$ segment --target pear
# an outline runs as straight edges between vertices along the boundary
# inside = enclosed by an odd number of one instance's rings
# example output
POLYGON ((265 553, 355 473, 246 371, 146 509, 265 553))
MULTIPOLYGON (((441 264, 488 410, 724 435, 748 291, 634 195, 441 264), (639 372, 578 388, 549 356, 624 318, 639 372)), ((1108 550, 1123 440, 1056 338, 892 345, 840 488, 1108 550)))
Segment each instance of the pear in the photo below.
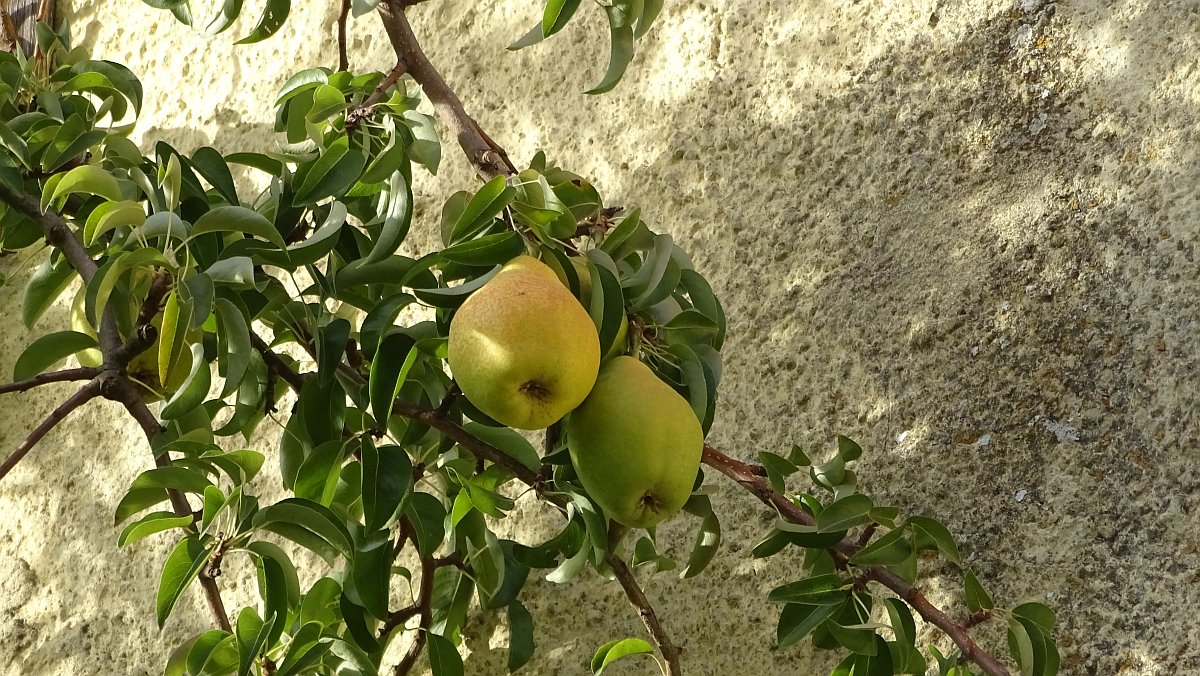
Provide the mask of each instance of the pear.
POLYGON ((521 256, 509 262, 490 280, 468 298, 455 314, 449 330, 448 363, 461 391, 476 408, 502 424, 519 429, 547 428, 581 403, 591 390, 599 371, 600 353, 598 334, 590 316, 549 267, 530 256, 521 256))
POLYGON ((587 399, 571 414, 566 426, 571 459, 584 488, 612 519, 629 527, 648 528, 678 512, 690 496, 702 456, 703 436, 701 425, 688 402, 636 358, 619 356, 606 363, 587 399))
MULTIPOLYGON (((185 349, 180 360, 169 373, 164 387, 160 381, 157 358, 159 344, 157 340, 147 350, 134 357, 126 367, 126 373, 133 380, 141 385, 141 393, 146 403, 153 403, 162 399, 164 394, 169 396, 179 389, 187 379, 192 365, 191 352, 185 349)), ((84 289, 80 289, 73 301, 70 310, 70 323, 72 330, 97 338, 97 333, 86 318, 84 289)), ((99 349, 89 348, 75 354, 81 366, 90 367, 102 366, 102 355, 99 349)), ((163 315, 159 313, 150 322, 161 331, 163 315)), ((190 342, 196 342, 202 338, 201 331, 195 330, 189 333, 190 342)))

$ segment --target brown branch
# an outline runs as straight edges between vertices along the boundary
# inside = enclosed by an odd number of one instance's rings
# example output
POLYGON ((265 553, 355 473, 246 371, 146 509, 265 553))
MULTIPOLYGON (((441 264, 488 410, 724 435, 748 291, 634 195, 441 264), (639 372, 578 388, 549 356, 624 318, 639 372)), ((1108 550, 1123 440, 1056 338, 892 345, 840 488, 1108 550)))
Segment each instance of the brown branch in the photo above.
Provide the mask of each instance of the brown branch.
POLYGON ((30 378, 20 381, 3 385, 0 385, 0 394, 26 391, 45 384, 89 380, 95 378, 102 370, 98 367, 83 367, 38 374, 30 378))
MULTIPOLYGON (((965 628, 929 601, 920 590, 906 582, 894 573, 882 567, 865 568, 864 577, 882 584, 903 599, 928 622, 939 628, 955 642, 964 658, 976 664, 991 676, 1010 676, 1008 669, 973 640, 965 628)), ((808 525, 815 525, 815 519, 785 496, 773 490, 769 483, 755 472, 752 466, 729 457, 713 447, 706 445, 703 452, 703 462, 738 483, 766 504, 773 507, 788 521, 808 525)), ((858 551, 859 545, 849 540, 843 540, 830 549, 836 560, 845 561, 858 551)))
POLYGON ((302 389, 305 377, 281 359, 277 354, 273 352, 264 340, 251 330, 250 337, 253 347, 259 352, 270 371, 288 383, 297 393, 302 389))
POLYGON ((677 676, 682 673, 679 662, 681 649, 674 645, 662 626, 650 602, 638 584, 636 579, 624 560, 610 552, 606 557, 605 561, 613 571, 616 578, 622 587, 631 605, 636 611, 654 642, 658 647, 666 663, 665 676, 677 676))
POLYGON ((349 71, 349 63, 347 47, 347 21, 352 5, 352 0, 342 0, 342 7, 337 21, 338 29, 337 37, 339 58, 338 67, 339 71, 349 71))
POLYGON ((61 216, 52 210, 42 213, 38 200, 28 195, 14 192, 5 185, 0 184, 0 199, 27 217, 35 221, 41 228, 48 242, 53 246, 61 250, 69 264, 80 274, 86 284, 97 271, 97 265, 87 252, 73 229, 61 216))
POLYGON ((426 633, 432 623, 432 600, 433 584, 437 566, 435 559, 431 556, 421 560, 421 580, 416 604, 420 618, 416 634, 406 653, 396 666, 394 672, 395 676, 402 676, 408 674, 416 663, 426 642, 426 633))
MULTIPOLYGON (((164 429, 157 418, 145 403, 137 386, 123 376, 114 376, 103 379, 103 396, 120 403, 137 423, 150 444, 164 429)), ((207 571, 202 571, 199 576, 201 587, 214 619, 218 626, 225 631, 232 631, 219 589, 215 580, 207 571)), ((178 516, 191 516, 194 512, 181 492, 170 488, 168 494, 174 513, 178 516)), ((170 464, 169 454, 165 452, 155 456, 156 467, 164 467, 170 464)))
POLYGON ((449 129, 478 173, 486 180, 499 176, 515 174, 516 170, 502 148, 484 134, 478 125, 466 112, 460 99, 425 55, 403 11, 407 3, 402 0, 385 0, 377 6, 382 21, 400 63, 405 65, 408 73, 420 84, 438 116, 449 129))
POLYGON ((407 67, 405 62, 400 61, 380 82, 369 97, 359 104, 350 109, 346 114, 345 125, 347 132, 351 132, 359 126, 363 120, 369 118, 373 112, 375 107, 382 99, 386 91, 395 84, 406 71, 407 67))
POLYGON ((100 383, 99 379, 93 379, 85 385, 55 409, 38 427, 34 429, 8 458, 0 466, 0 481, 4 478, 10 470, 16 466, 41 439, 72 412, 98 396, 100 392, 100 383))
MULTIPOLYGON (((100 349, 104 357, 104 365, 97 377, 57 409, 22 445, 34 443, 70 411, 98 396, 120 402, 139 425, 150 444, 163 429, 142 398, 139 388, 124 375, 124 364, 136 354, 147 349, 157 331, 137 331, 128 344, 122 344, 111 307, 103 312, 99 334, 100 349)), ((86 283, 96 274, 97 266, 71 226, 55 211, 41 212, 39 202, 30 196, 14 192, 0 182, 0 200, 38 223, 50 244, 62 251, 65 258, 86 283)), ((201 573, 201 585, 215 620, 222 629, 230 632, 231 628, 216 581, 201 573)), ((179 516, 189 516, 194 513, 181 493, 173 489, 168 491, 174 512, 179 516)), ((165 283, 156 278, 140 315, 146 313, 154 294, 165 294, 165 283)), ((156 464, 161 467, 170 462, 166 454, 155 457, 156 464)), ((47 0, 42 6, 53 12, 52 0, 47 0)), ((9 458, 14 465, 21 457, 9 458)), ((28 452, 27 448, 17 452, 22 456, 28 452)))

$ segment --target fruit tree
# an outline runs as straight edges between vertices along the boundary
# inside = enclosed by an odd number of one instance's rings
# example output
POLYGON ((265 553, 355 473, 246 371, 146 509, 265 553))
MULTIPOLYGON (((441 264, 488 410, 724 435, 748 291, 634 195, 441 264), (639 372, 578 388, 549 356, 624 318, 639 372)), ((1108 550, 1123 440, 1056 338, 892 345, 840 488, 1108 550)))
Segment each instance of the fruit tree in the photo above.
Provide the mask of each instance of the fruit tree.
MULTIPOLYGON (((520 671, 539 648, 521 591, 533 575, 561 584, 586 574, 606 578, 622 590, 646 629, 643 637, 590 636, 595 674, 619 659, 642 659, 668 674, 707 673, 678 648, 669 617, 660 617, 637 579, 681 567, 684 580, 700 576, 722 550, 720 507, 709 488, 727 481, 760 501, 775 524, 746 556, 789 558, 795 577, 764 596, 779 609, 776 645, 741 646, 759 652, 804 643, 838 653, 834 674, 1055 674, 1054 612, 1040 603, 997 606, 966 563, 950 530, 931 517, 907 515, 860 492, 853 464, 864 450, 843 436, 832 449, 762 449, 751 463, 706 442, 719 402, 726 310, 683 245, 651 228, 655 205, 630 206, 543 154, 513 158, 468 114, 470 96, 456 94, 422 50, 406 15, 423 9, 422 0, 345 0, 341 6, 338 68, 298 66, 274 102, 279 145, 225 153, 209 148, 139 147, 128 139, 144 102, 138 77, 119 63, 92 59, 47 12, 30 48, 0 54, 0 243, 37 267, 23 295, 22 320, 30 329, 59 300, 71 306, 71 330, 37 331, 0 393, 13 396, 53 382, 78 385, 0 464, 0 481, 67 415, 98 398, 117 402, 143 432, 148 467, 112 506, 122 548, 146 538, 168 538, 174 545, 155 576, 157 624, 167 623, 183 594, 203 594, 213 628, 161 651, 167 674, 406 674, 425 663, 438 676, 464 673, 459 647, 468 617, 499 614, 507 628, 508 669, 520 671), (460 148, 480 178, 445 201, 438 218, 414 218, 413 172, 437 172, 444 139, 460 148), (397 62, 388 73, 353 68, 345 25, 370 21, 393 46, 397 62), (557 532, 537 542, 514 539, 505 523, 533 511, 559 514, 557 532), (679 565, 660 548, 655 529, 667 521, 693 531, 694 547, 679 565), (232 608, 222 594, 221 576, 233 567, 254 578, 257 602, 232 608), (959 587, 953 608, 935 605, 921 589, 935 560, 959 587), (283 426, 273 448, 240 448, 267 417, 283 426), (267 465, 288 494, 279 500, 260 499, 252 482, 267 465), (415 251, 405 238, 416 229, 440 234, 435 250, 415 251)), ((618 85, 642 36, 653 29, 664 0, 615 0, 599 7, 611 39, 607 72, 587 94, 602 95, 618 85)), ((585 10, 578 0, 547 0, 541 20, 511 46, 521 49, 551 38, 585 10)), ((269 40, 289 18, 291 0, 269 0, 244 44, 269 40)), ((243 3, 226 0, 205 21, 214 36, 234 25, 243 3)), ((189 24, 196 20, 189 0, 143 0, 189 24)))

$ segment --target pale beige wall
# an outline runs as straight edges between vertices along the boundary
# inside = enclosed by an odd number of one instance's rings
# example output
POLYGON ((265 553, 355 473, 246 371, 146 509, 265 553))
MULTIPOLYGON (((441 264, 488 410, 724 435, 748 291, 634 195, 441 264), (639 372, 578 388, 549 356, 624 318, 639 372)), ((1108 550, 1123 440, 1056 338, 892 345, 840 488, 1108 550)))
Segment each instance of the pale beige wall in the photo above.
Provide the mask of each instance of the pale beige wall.
MULTIPOLYGON (((723 297, 730 319, 721 410, 709 441, 738 457, 790 447, 826 448, 838 432, 856 438, 867 450, 859 476, 870 494, 946 520, 1000 603, 1043 600, 1059 611, 1065 674, 1200 674, 1198 483, 1197 199, 1200 18, 1192 0, 967 0, 952 3, 929 0, 671 0, 619 90, 596 99, 580 95, 603 71, 603 33, 595 16, 545 45, 513 55, 502 49, 536 20, 534 0, 432 0, 412 11, 418 34, 484 128, 520 163, 541 147, 562 165, 593 178, 614 203, 633 205, 687 249, 723 297)), ((109 515, 121 490, 149 461, 143 442, 131 430, 107 430, 118 410, 105 404, 65 423, 0 486, 0 658, 10 674, 158 673, 152 598, 166 544, 154 539, 119 553, 109 515)), ((141 73, 148 92, 140 139, 225 150, 270 148, 271 95, 292 70, 335 61, 332 2, 301 3, 283 34, 257 46, 233 48, 228 37, 206 41, 135 0, 76 1, 69 11, 82 42, 141 73)), ((646 584, 693 674, 808 674, 818 669, 802 647, 769 654, 778 609, 764 602, 765 591, 796 574, 793 560, 750 561, 747 551, 772 521, 756 503, 713 476, 727 540, 709 573, 694 581, 658 576, 646 584)), ((560 587, 534 581, 525 593, 538 627, 539 653, 527 673, 579 674, 599 642, 640 632, 618 589, 594 580, 560 587)), ((429 248, 440 196, 473 184, 467 165, 449 144, 441 177, 419 182, 415 248, 429 248)), ((0 449, 11 449, 65 388, 4 399, 0 449)), ((472 624, 466 649, 487 656, 468 673, 502 672, 504 635, 499 618, 472 624)), ((392 61, 378 25, 363 19, 354 28, 353 67, 386 70, 392 61)), ((8 373, 27 335, 16 320, 16 285, 0 297, 5 327, 0 373, 8 373)), ((204 609, 191 595, 161 637, 169 642, 206 628, 204 609)), ((927 589, 939 599, 951 581, 933 571, 927 589)), ((243 599, 253 588, 232 574, 222 579, 243 599)), ((680 555, 689 545, 681 527, 666 528, 680 555)), ((517 533, 533 539, 542 524, 517 533)))

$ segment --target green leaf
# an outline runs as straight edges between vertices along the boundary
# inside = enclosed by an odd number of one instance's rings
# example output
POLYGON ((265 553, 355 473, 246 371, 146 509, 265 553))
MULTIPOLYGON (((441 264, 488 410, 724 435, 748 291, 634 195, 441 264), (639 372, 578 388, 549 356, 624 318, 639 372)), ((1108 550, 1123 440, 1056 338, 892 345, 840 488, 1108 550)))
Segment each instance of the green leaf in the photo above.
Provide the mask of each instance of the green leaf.
POLYGON ((239 661, 238 676, 247 676, 250 672, 256 657, 262 648, 269 633, 270 625, 265 624, 253 608, 245 607, 239 613, 235 622, 235 634, 238 647, 239 661))
POLYGON ((364 440, 361 453, 362 491, 362 501, 367 531, 387 529, 399 516, 412 489, 413 471, 411 460, 405 450, 399 446, 389 445, 378 449, 368 440, 364 440))
POLYGON ((354 588, 365 609, 374 617, 381 620, 387 619, 388 613, 389 584, 393 554, 393 541, 384 538, 368 547, 356 548, 353 559, 352 572, 354 588))
POLYGON ((381 426, 385 426, 390 417, 394 400, 402 387, 419 354, 414 341, 410 336, 400 333, 392 333, 383 338, 371 365, 369 380, 370 401, 372 414, 381 426))
MULTIPOLYGON (((198 149, 192 154, 191 161, 193 167, 220 195, 229 205, 240 205, 234 181, 228 165, 223 156, 216 150, 207 146, 198 149)), ((241 0, 225 0, 226 8, 235 3, 240 6, 241 0)))
POLYGON ((505 207, 512 202, 516 194, 515 189, 507 185, 507 177, 499 176, 489 181, 476 192, 471 198, 451 229, 449 239, 444 243, 451 245, 465 241, 477 234, 492 222, 495 217, 502 212, 505 207))
POLYGON ((160 384, 170 382, 168 377, 179 363, 183 351, 188 348, 187 337, 191 316, 190 302, 185 301, 181 303, 179 289, 175 289, 168 294, 163 312, 162 324, 158 341, 157 367, 160 384))
POLYGON ((257 25, 249 35, 234 44, 247 44, 259 42, 272 36, 280 29, 287 18, 291 8, 291 0, 267 0, 266 6, 260 17, 257 25))
POLYGON ((306 622, 292 636, 286 658, 279 665, 276 676, 293 676, 314 665, 329 649, 328 643, 320 642, 323 626, 320 622, 306 622))
POLYGON ((642 639, 628 638, 612 641, 601 646, 594 655, 591 662, 591 670, 593 674, 598 676, 609 665, 616 661, 626 657, 642 654, 653 654, 654 650, 650 644, 642 639))
POLYGON ((861 494, 854 494, 838 500, 827 506, 816 518, 818 532, 830 532, 844 530, 870 522, 868 514, 873 505, 869 497, 861 494))
POLYGON ((972 570, 966 570, 964 574, 965 600, 969 610, 973 613, 983 610, 990 610, 994 608, 994 604, 990 596, 982 586, 975 575, 972 570))
POLYGON ((60 331, 41 336, 28 346, 21 354, 14 365, 13 380, 18 381, 30 378, 44 371, 57 362, 80 351, 98 346, 96 339, 88 335, 73 331, 60 331))
POLYGON ((826 574, 812 577, 777 587, 768 594, 768 600, 773 602, 796 603, 807 605, 825 605, 840 606, 849 596, 849 583, 843 580, 836 574, 826 574))
POLYGON ((528 663, 535 649, 532 617, 528 610, 518 601, 514 600, 506 610, 509 629, 509 647, 507 663, 507 668, 510 673, 515 672, 528 663))
POLYGON ((436 175, 441 156, 441 148, 433 118, 428 115, 412 110, 408 110, 403 113, 402 120, 414 138, 409 148, 409 154, 412 160, 426 167, 429 172, 436 175))
POLYGON ((368 255, 363 260, 363 264, 367 265, 385 260, 393 255, 407 236, 410 228, 413 212, 413 197, 409 179, 403 170, 392 172, 384 198, 387 206, 380 233, 368 255))
POLYGON ((204 357, 204 349, 201 343, 191 345, 192 362, 189 374, 181 387, 163 406, 159 416, 166 420, 173 420, 181 417, 192 411, 201 405, 208 393, 211 385, 211 373, 208 361, 204 357))
POLYGON ((207 563, 210 550, 196 535, 190 535, 178 543, 166 560, 161 574, 156 603, 156 616, 159 629, 163 628, 178 599, 207 563))
POLYGON ((565 560, 545 577, 547 581, 555 583, 565 583, 575 578, 586 566, 592 550, 590 543, 585 541, 573 556, 565 560))
POLYGON ((344 523, 329 509, 317 503, 299 498, 289 498, 264 508, 257 513, 254 519, 254 527, 279 534, 309 549, 331 563, 337 554, 350 557, 353 549, 351 538, 344 523))
POLYGON ((596 87, 584 93, 593 95, 610 91, 618 84, 632 59, 634 50, 634 31, 632 27, 627 25, 621 25, 620 11, 612 5, 604 6, 610 26, 611 45, 609 63, 606 74, 601 82, 596 87))
POLYGON ((945 526, 933 519, 925 517, 910 517, 906 522, 914 528, 914 543, 918 551, 924 551, 932 549, 938 550, 943 556, 957 565, 962 565, 961 557, 953 537, 945 526))
POLYGON ((253 210, 242 206, 222 205, 211 209, 197 219, 191 233, 192 238, 211 232, 242 232, 270 242, 282 250, 286 248, 286 244, 281 234, 267 218, 253 210))
MULTIPOLYGON (((53 185, 52 191, 47 194, 44 190, 42 198, 42 210, 46 210, 48 205, 67 195, 74 193, 82 193, 99 196, 111 201, 120 201, 123 197, 119 183, 111 174, 98 166, 92 165, 84 165, 73 169, 62 175, 61 179, 53 185)), ((50 190, 52 186, 48 181, 45 189, 50 190)))
POLYGON ((861 566, 888 566, 898 564, 908 559, 914 552, 908 537, 909 533, 909 528, 898 528, 890 531, 854 554, 850 559, 851 563, 861 566))
POLYGON ((603 252, 594 249, 588 252, 588 267, 591 283, 591 294, 589 314, 597 328, 602 354, 607 354, 617 337, 626 312, 623 291, 617 277, 609 266, 613 261, 603 252))
POLYGON ((234 303, 226 298, 217 298, 215 302, 215 312, 217 321, 218 355, 218 373, 226 380, 221 395, 225 397, 237 390, 250 366, 253 349, 249 334, 249 327, 243 314, 234 303))
POLYGON ((790 461, 776 454, 764 451, 759 453, 760 462, 766 471, 768 479, 775 491, 783 493, 785 489, 784 478, 798 471, 798 467, 790 461))
POLYGON ((801 640, 832 615, 839 609, 839 605, 808 605, 796 603, 787 603, 782 610, 777 628, 777 648, 784 648, 792 645, 801 640))
POLYGON ((442 543, 445 538, 445 524, 446 510, 439 499, 425 492, 414 492, 405 511, 415 532, 417 549, 420 556, 425 557, 432 555, 442 543))
POLYGON ((844 462, 848 463, 857 459, 862 455, 862 449, 858 444, 849 438, 840 435, 837 437, 838 449, 838 454, 844 462))
POLYGON ((337 195, 351 186, 357 181, 366 165, 366 155, 359 149, 351 149, 349 136, 340 136, 327 147, 317 160, 301 165, 295 176, 295 194, 293 198, 294 203, 301 206, 312 205, 328 197, 337 195))
POLYGON ((32 329, 34 325, 51 305, 55 302, 76 277, 76 273, 64 257, 46 256, 33 272, 25 288, 21 311, 22 322, 26 329, 32 329))
POLYGON ((340 473, 340 469, 344 456, 344 443, 340 440, 332 440, 317 445, 304 460, 298 470, 293 490, 296 496, 319 503, 326 506, 330 506, 340 473))
POLYGON ((1016 618, 1011 618, 1008 623, 1008 631, 1007 635, 1010 653, 1019 666, 1022 676, 1032 676, 1036 675, 1033 641, 1025 625, 1016 618))
POLYGON ((467 422, 462 426, 470 434, 499 450, 506 455, 516 460, 528 469, 536 471, 540 468, 541 462, 540 457, 529 441, 517 432, 507 427, 490 427, 474 422, 467 422))
POLYGON ((192 515, 176 516, 174 512, 159 511, 148 514, 124 528, 118 538, 118 547, 123 548, 129 544, 155 533, 175 528, 184 528, 192 524, 192 515))
POLYGON ((509 51, 516 51, 531 46, 540 42, 544 39, 541 21, 523 36, 505 48, 509 51))
POLYGON ((427 650, 432 676, 462 676, 464 667, 462 659, 453 643, 442 635, 429 633, 427 637, 427 650))
POLYGON ((638 18, 634 34, 635 39, 639 39, 646 34, 661 12, 662 8, 664 4, 664 0, 644 0, 642 13, 638 18))
POLYGON ((485 236, 477 239, 462 242, 442 250, 440 254, 443 259, 463 265, 479 267, 490 267, 503 264, 520 255, 525 249, 523 238, 517 232, 509 231, 485 236))
POLYGON ((331 116, 345 109, 348 105, 342 92, 335 87, 325 84, 319 84, 313 92, 313 105, 305 117, 309 123, 319 123, 325 121, 331 116))
POLYGON ((376 354, 381 337, 386 333, 392 330, 401 311, 417 299, 407 294, 400 293, 383 298, 377 305, 370 309, 361 324, 359 331, 359 346, 365 358, 373 360, 376 354))
POLYGON ((129 200, 103 202, 89 214, 83 229, 83 241, 85 246, 91 247, 100 236, 112 230, 122 227, 139 228, 146 220, 145 208, 141 203, 129 200))
POLYGON ((227 674, 238 666, 238 655, 235 637, 228 632, 217 630, 213 630, 203 633, 188 652, 186 660, 187 674, 227 674))
POLYGON ((570 20, 580 5, 580 0, 549 0, 544 10, 541 26, 541 34, 543 38, 549 37, 560 31, 570 20))
POLYGON ((499 266, 475 279, 453 287, 441 288, 413 289, 413 293, 422 301, 437 308, 449 309, 458 307, 473 293, 485 284, 500 270, 500 266, 499 266))
POLYGON ((701 517, 701 524, 687 564, 680 574, 680 579, 687 579, 699 575, 708 565, 714 557, 722 540, 720 524, 707 495, 693 495, 684 507, 688 512, 701 517))

